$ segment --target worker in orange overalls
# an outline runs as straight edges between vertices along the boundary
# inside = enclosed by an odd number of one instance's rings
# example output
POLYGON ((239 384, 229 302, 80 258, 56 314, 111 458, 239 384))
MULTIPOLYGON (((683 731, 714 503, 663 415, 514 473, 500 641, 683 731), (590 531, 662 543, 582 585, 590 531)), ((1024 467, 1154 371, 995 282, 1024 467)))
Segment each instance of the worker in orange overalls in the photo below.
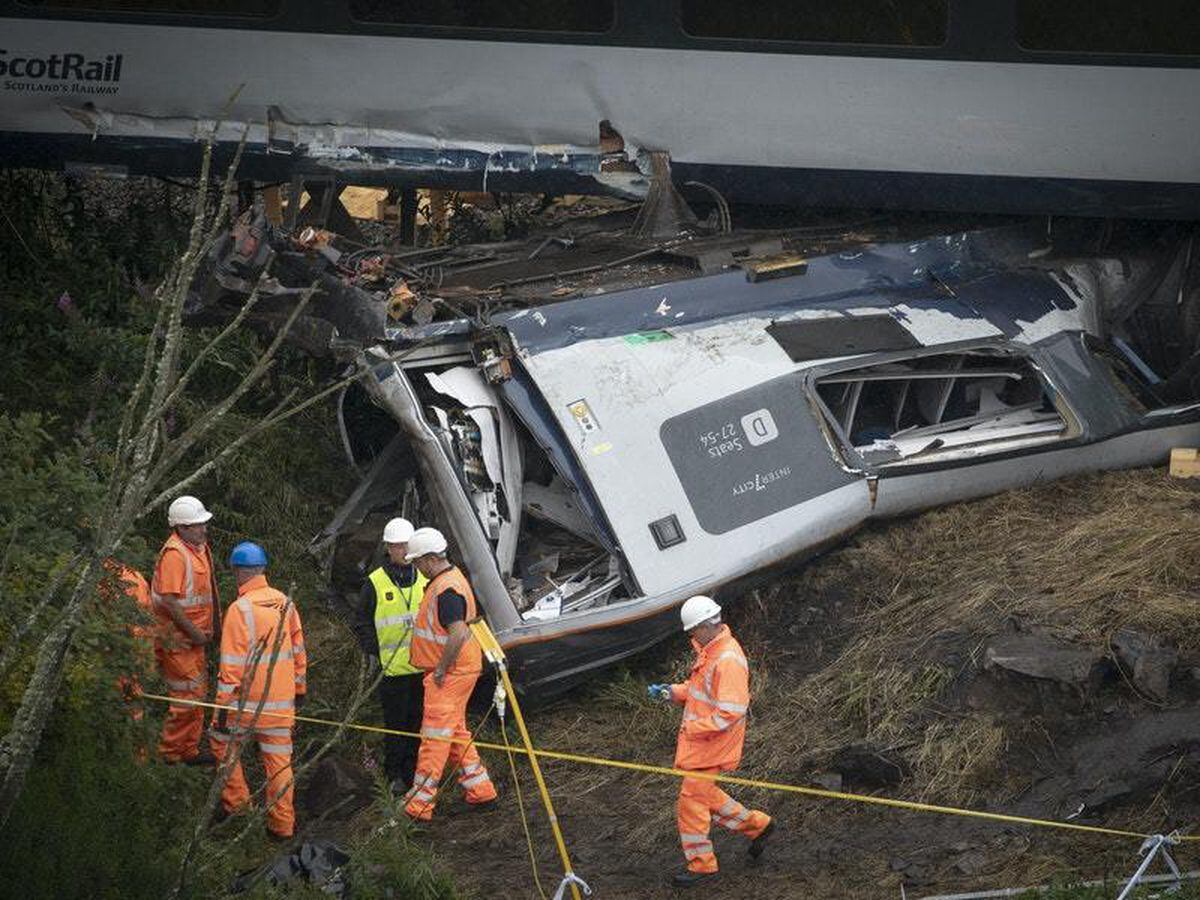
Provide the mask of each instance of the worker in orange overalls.
MULTIPOLYGON (((212 639, 219 616, 218 597, 211 552, 207 540, 207 524, 212 517, 197 497, 181 496, 172 501, 168 509, 168 523, 173 530, 160 552, 151 587, 151 595, 159 625, 156 648, 158 663, 169 694, 173 698, 204 701, 207 695, 207 677, 205 647, 212 639)), ((200 749, 204 716, 202 707, 169 704, 158 749, 163 761, 205 764, 213 762, 207 747, 200 749)))
POLYGON ((419 528, 409 537, 407 558, 428 581, 415 620, 410 653, 411 663, 426 672, 420 746, 412 786, 405 796, 405 811, 413 820, 431 820, 440 781, 446 763, 458 768, 458 779, 469 804, 480 805, 494 802, 498 795, 466 728, 466 706, 482 670, 482 651, 472 638, 467 623, 477 616, 475 597, 466 576, 446 559, 447 542, 444 536, 434 528, 419 528))
POLYGON ((221 635, 220 660, 216 700, 223 707, 235 707, 238 711, 222 708, 213 715, 212 750, 228 771, 221 795, 224 814, 234 814, 249 805, 250 795, 239 757, 243 742, 253 732, 267 780, 267 831, 270 838, 283 841, 293 837, 295 824, 293 799, 292 740, 295 712, 305 700, 307 662, 300 616, 288 596, 269 586, 264 573, 269 559, 260 545, 246 541, 235 546, 229 559, 238 585, 238 598, 227 610, 221 635))
MULTIPOLYGON (((127 626, 128 633, 133 640, 134 668, 129 672, 118 676, 116 683, 133 723, 141 723, 144 717, 144 708, 141 700, 143 689, 139 675, 148 670, 154 657, 154 643, 153 608, 149 584, 139 570, 128 567, 114 558, 104 560, 103 565, 110 578, 101 582, 100 591, 102 598, 111 603, 117 599, 114 587, 135 602, 137 619, 127 626)), ((139 736, 135 751, 135 757, 139 763, 147 762, 148 753, 139 736)))
MULTIPOLYGON (((668 700, 684 706, 674 764, 675 768, 711 774, 736 769, 741 759, 749 701, 749 673, 744 651, 721 619, 721 609, 710 597, 696 596, 686 600, 681 609, 682 629, 690 634, 697 656, 686 684, 653 684, 647 689, 652 699, 668 700)), ((717 876, 718 865, 709 836, 711 820, 750 839, 749 855, 757 860, 775 826, 772 818, 760 811, 747 809, 722 791, 713 780, 683 778, 677 806, 677 823, 687 868, 671 878, 676 887, 689 887, 717 876)))

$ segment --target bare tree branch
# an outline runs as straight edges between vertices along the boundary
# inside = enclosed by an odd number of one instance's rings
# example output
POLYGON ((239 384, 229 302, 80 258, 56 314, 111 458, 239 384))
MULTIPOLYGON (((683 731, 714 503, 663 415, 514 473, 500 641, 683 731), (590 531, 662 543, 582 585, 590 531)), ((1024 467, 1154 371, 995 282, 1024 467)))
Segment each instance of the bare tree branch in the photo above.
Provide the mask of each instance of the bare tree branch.
POLYGON ((228 777, 240 759, 244 738, 253 735, 266 703, 285 634, 286 615, 293 605, 291 598, 296 589, 293 583, 282 607, 267 666, 263 687, 248 724, 242 722, 242 715, 266 646, 265 638, 252 647, 242 677, 235 716, 237 721, 232 727, 223 758, 208 792, 206 803, 199 816, 183 858, 175 887, 170 896, 175 899, 183 894, 192 860, 207 830, 228 777))
POLYGON ((236 403, 247 391, 263 378, 273 364, 276 354, 294 323, 307 306, 315 290, 315 283, 303 293, 278 333, 269 345, 257 359, 251 370, 227 396, 205 412, 178 438, 173 441, 171 447, 163 452, 149 476, 152 482, 158 482, 175 468, 190 449, 204 437, 211 429, 236 403))
POLYGON ((64 669, 63 662, 78 624, 84 595, 94 588, 99 556, 94 554, 85 564, 63 613, 43 640, 39 649, 34 669, 8 731, 0 745, 0 829, 5 824, 17 801, 61 684, 64 669))
POLYGON ((231 321, 211 340, 198 353, 163 402, 162 408, 157 414, 163 413, 177 401, 202 365, 229 336, 236 332, 258 301, 263 278, 268 277, 265 269, 256 280, 250 295, 231 321))
MULTIPOLYGON (((285 411, 281 409, 290 398, 291 393, 269 413, 228 444, 219 452, 188 475, 160 493, 146 505, 145 512, 149 512, 182 491, 212 470, 250 441, 270 428, 300 413, 329 396, 370 374, 370 369, 364 367, 309 396, 303 401, 285 411)), ((423 340, 404 350, 381 359, 378 363, 399 361, 424 346, 430 340, 423 340)))

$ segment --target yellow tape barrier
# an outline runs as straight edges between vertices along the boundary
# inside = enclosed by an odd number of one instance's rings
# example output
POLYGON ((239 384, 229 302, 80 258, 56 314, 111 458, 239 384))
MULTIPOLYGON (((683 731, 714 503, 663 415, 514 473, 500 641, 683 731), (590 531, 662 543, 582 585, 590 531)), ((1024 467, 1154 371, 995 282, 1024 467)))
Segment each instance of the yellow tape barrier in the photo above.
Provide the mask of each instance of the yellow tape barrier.
MULTIPOLYGON (((914 811, 934 813, 1039 827, 1099 834, 1144 840, 1156 836, 1150 834, 1081 824, 996 813, 836 791, 746 778, 724 774, 712 774, 535 748, 532 753, 541 758, 683 778, 694 778, 774 791, 914 811)), ((295 721, 373 733, 455 742, 451 737, 423 737, 418 733, 395 730, 384 727, 334 721, 295 714, 295 721)), ((236 708, 202 701, 186 700, 144 692, 143 698, 181 705, 188 705, 237 712, 236 708)), ((506 752, 516 751, 524 755, 529 751, 498 744, 472 740, 477 748, 506 752)), ((1175 841, 1200 841, 1200 835, 1173 835, 1175 841)))

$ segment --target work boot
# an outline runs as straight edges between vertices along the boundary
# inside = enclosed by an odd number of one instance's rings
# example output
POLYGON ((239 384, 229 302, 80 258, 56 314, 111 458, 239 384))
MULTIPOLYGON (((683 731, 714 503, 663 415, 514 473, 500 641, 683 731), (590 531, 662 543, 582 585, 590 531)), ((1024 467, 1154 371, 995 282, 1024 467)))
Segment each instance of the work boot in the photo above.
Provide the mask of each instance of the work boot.
POLYGON ((411 785, 402 777, 396 777, 390 781, 390 789, 394 797, 400 798, 406 795, 411 785))
POLYGON ((682 871, 674 874, 671 879, 671 884, 678 888, 690 888, 701 884, 710 882, 716 879, 719 873, 717 871, 711 872, 699 872, 686 869, 682 871))
POLYGON ((771 819, 758 836, 753 839, 748 848, 748 853, 751 858, 757 860, 764 852, 766 843, 775 828, 775 820, 771 819))

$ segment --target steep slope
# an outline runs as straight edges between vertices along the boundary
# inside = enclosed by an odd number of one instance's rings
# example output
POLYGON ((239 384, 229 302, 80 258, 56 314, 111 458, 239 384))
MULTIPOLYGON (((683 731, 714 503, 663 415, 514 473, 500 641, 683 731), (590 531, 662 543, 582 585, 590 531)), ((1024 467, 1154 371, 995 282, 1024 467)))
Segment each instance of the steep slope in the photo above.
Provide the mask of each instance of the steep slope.
MULTIPOLYGON (((1198 488, 1157 469, 1065 481, 948 508, 862 532, 843 548, 732 603, 728 617, 752 660, 754 701, 742 772, 748 777, 800 784, 843 785, 844 790, 1146 831, 1185 829, 1200 818, 1194 786, 1200 767, 1200 713, 1193 705, 1198 695, 1200 548, 1193 534, 1200 510, 1198 488)), ((782 828, 763 864, 749 868, 741 844, 723 835, 716 841, 725 877, 708 895, 854 897, 911 896, 1036 883, 1058 875, 1121 876, 1136 866, 1137 842, 734 789, 732 793, 777 815, 782 828)), ((669 896, 662 878, 681 864, 674 831, 675 782, 655 776, 549 762, 546 773, 579 871, 608 896, 669 896)), ((682 639, 640 657, 635 664, 531 716, 531 730, 542 747, 669 765, 679 713, 644 700, 644 683, 683 676, 689 654, 682 639)), ((486 895, 536 896, 512 799, 477 819, 453 801, 432 836, 464 881, 486 895)), ((520 769, 545 880, 557 883, 555 858, 526 767, 520 769)), ((1188 844, 1179 852, 1185 867, 1195 854, 1188 844)), ((490 766, 503 778, 507 764, 495 757, 490 766)))

